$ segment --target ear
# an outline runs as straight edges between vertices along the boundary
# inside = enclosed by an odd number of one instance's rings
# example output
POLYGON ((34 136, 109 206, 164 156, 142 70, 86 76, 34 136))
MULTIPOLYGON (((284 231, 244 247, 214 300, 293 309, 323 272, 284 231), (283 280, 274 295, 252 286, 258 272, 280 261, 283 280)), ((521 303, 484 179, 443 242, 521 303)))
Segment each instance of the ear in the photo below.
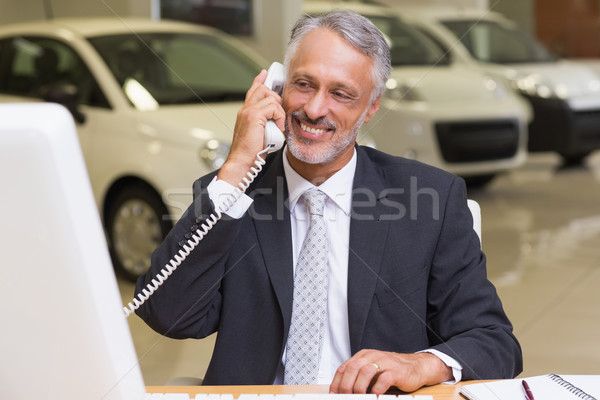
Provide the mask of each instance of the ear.
POLYGON ((379 109, 381 96, 378 96, 373 102, 370 106, 365 117, 364 122, 367 123, 371 118, 379 109))

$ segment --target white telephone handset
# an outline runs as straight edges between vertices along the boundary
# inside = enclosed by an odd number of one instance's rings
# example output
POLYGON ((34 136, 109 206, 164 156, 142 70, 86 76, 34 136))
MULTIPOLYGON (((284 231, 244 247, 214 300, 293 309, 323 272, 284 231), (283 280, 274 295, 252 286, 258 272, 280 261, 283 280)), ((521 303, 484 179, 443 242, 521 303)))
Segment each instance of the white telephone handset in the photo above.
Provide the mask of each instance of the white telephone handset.
MULTIPOLYGON (((270 89, 276 92, 280 95, 282 94, 283 88, 285 81, 285 73, 284 66, 277 62, 275 62, 269 67, 267 77, 264 84, 270 89)), ((276 151, 282 147, 285 139, 283 134, 279 129, 273 120, 268 120, 265 127, 264 148, 269 146, 269 151, 276 151)))
MULTIPOLYGON (((285 139, 283 134, 279 129, 273 120, 269 120, 265 127, 264 150, 258 153, 255 162, 255 167, 251 167, 250 170, 239 184, 234 193, 225 201, 225 205, 218 209, 211 215, 193 233, 191 237, 186 243, 168 262, 164 267, 141 292, 124 309, 125 316, 129 316, 143 304, 167 279, 186 258, 199 243, 207 233, 218 221, 221 217, 237 200, 249 186, 259 173, 266 162, 262 157, 263 154, 280 149, 283 145, 285 139)), ((265 84, 267 87, 281 95, 285 79, 285 71, 283 65, 275 61, 269 68, 265 84)))

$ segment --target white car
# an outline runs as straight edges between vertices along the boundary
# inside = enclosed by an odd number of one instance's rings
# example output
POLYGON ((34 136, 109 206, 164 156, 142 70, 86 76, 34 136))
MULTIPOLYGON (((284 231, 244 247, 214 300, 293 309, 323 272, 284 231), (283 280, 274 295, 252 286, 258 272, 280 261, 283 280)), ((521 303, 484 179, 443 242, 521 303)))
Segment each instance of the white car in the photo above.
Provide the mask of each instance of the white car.
MULTIPOLYGON (((148 268, 151 253, 191 202, 191 185, 195 179, 219 167, 228 153, 237 112, 253 79, 267 64, 233 39, 214 30, 190 24, 114 18, 103 19, 56 20, 0 27, 0 102, 40 101, 47 100, 63 103, 71 110, 76 120, 81 145, 97 203, 102 216, 115 266, 133 280, 148 268)), ((44 207, 44 198, 39 198, 40 207, 44 207)))
POLYGON ((600 148, 600 78, 594 71, 586 66, 571 61, 555 59, 535 38, 519 29, 515 23, 495 12, 435 7, 423 7, 408 9, 397 7, 399 14, 410 20, 442 44, 452 57, 466 65, 476 64, 493 76, 503 80, 525 98, 532 107, 533 118, 529 128, 529 151, 553 151, 559 153, 567 163, 579 163, 591 152, 600 148))
POLYGON ((393 70, 381 103, 380 110, 364 128, 373 138, 378 148, 390 153, 416 159, 452 172, 465 178, 472 186, 485 184, 497 175, 522 165, 526 159, 527 127, 531 113, 525 102, 504 86, 502 82, 484 73, 477 66, 470 67, 454 62, 436 42, 396 17, 389 8, 344 1, 303 1, 303 12, 314 15, 338 8, 351 9, 369 18, 386 35, 391 47, 393 70))

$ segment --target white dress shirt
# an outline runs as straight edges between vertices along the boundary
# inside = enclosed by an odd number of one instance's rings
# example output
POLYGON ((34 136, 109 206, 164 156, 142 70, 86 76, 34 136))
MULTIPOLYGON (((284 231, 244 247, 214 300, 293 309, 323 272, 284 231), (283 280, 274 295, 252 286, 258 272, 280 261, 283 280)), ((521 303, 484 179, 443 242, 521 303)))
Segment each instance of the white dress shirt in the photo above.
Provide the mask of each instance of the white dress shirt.
MULTIPOLYGON (((328 259, 329 269, 328 306, 323 345, 318 375, 318 384, 330 384, 338 367, 351 357, 347 303, 347 292, 350 220, 353 182, 356 165, 356 150, 352 159, 342 168, 318 187, 328 196, 325 203, 324 216, 328 232, 336 232, 332 235, 328 235, 328 259)), ((303 192, 315 186, 302 177, 291 167, 287 158, 287 151, 283 150, 283 163, 289 194, 288 203, 291 215, 291 226, 293 253, 293 264, 294 270, 309 224, 308 213, 303 203, 298 201, 303 192)), ((207 189, 210 197, 217 208, 221 204, 220 200, 233 192, 234 187, 223 181, 213 180, 207 189)), ((449 383, 460 381, 462 373, 462 367, 457 361, 443 353, 432 349, 423 350, 435 354, 447 365, 452 368, 455 380, 449 383)), ((244 194, 226 214, 234 218, 240 218, 250 206, 252 200, 244 194)), ((285 352, 273 384, 283 384, 285 352)))
MULTIPOLYGON (((353 181, 356 164, 356 151, 349 163, 323 183, 318 188, 327 195, 323 216, 326 223, 327 233, 336 232, 328 235, 328 303, 323 345, 321 353, 317 382, 321 384, 330 384, 338 367, 351 356, 347 304, 347 291, 349 247, 351 197, 353 181)), ((314 186, 298 174, 289 164, 286 153, 284 153, 283 164, 287 182, 289 196, 288 201, 291 214, 291 221, 294 270, 305 237, 309 227, 309 217, 304 202, 297 202, 303 193, 314 186)), ((280 368, 276 382, 283 381, 283 368, 280 368)), ((285 353, 281 364, 285 364, 285 353)))

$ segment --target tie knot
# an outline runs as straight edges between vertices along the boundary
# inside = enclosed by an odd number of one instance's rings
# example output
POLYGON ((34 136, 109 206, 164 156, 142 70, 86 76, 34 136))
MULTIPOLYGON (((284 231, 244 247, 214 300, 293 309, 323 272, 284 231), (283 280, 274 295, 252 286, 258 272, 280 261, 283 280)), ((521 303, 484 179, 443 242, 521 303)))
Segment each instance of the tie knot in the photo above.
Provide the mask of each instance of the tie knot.
POLYGON ((302 197, 310 215, 316 215, 323 216, 324 207, 326 196, 326 194, 318 189, 314 188, 310 189, 303 193, 302 197))

